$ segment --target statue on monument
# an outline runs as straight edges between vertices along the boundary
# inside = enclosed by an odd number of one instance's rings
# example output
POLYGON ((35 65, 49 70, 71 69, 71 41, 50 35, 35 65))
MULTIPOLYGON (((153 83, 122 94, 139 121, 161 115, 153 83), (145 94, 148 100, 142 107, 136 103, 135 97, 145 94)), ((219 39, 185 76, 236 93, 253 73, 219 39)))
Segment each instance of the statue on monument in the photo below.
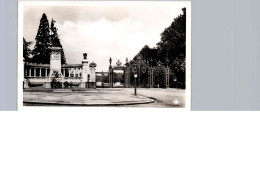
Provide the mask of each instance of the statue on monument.
POLYGON ((84 60, 87 59, 87 53, 83 53, 84 60))

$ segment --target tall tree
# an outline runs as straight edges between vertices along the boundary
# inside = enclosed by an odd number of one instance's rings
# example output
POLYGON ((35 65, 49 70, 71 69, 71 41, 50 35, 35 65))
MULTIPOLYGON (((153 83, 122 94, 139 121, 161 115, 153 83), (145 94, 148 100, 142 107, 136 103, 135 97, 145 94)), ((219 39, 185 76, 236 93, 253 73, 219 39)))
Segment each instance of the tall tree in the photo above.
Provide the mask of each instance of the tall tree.
POLYGON ((139 54, 140 55, 143 57, 141 58, 147 61, 147 64, 148 62, 151 66, 155 65, 156 60, 158 59, 157 56, 158 58, 157 52, 157 48, 151 48, 147 45, 145 45, 140 51, 133 59, 134 60, 136 60, 139 54))
POLYGON ((56 28, 54 24, 55 22, 52 18, 51 25, 50 30, 51 30, 50 34, 51 40, 51 45, 54 46, 61 47, 62 51, 61 49, 61 64, 65 64, 66 63, 66 59, 65 56, 64 51, 60 42, 59 36, 57 32, 58 29, 56 28))
POLYGON ((23 38, 23 57, 26 62, 30 62, 31 60, 30 56, 31 58, 31 51, 29 47, 32 43, 33 42, 28 42, 24 39, 26 38, 23 38))
POLYGON ((164 30, 161 34, 161 41, 157 43, 157 48, 150 48, 147 45, 143 47, 140 51, 134 58, 135 59, 136 59, 138 54, 140 54, 144 57, 142 58, 151 57, 148 59, 152 59, 150 63, 151 66, 155 66, 156 62, 160 61, 165 64, 167 64, 165 62, 168 58, 169 62, 169 65, 171 69, 175 74, 176 75, 179 82, 183 83, 184 88, 185 86, 185 78, 186 66, 185 62, 186 50, 186 8, 183 8, 183 14, 180 15, 174 19, 174 20, 169 27, 164 30))
POLYGON ((48 64, 50 63, 49 48, 50 44, 51 46, 50 38, 49 33, 50 35, 49 23, 46 15, 45 12, 42 16, 38 30, 35 40, 36 42, 35 46, 33 50, 33 56, 34 54, 33 61, 36 63, 41 63, 48 64))
POLYGON ((169 65, 171 68, 176 74, 178 81, 183 83, 185 87, 185 73, 186 69, 185 65, 186 47, 186 8, 183 8, 183 14, 180 15, 176 18, 174 20, 170 26, 164 30, 161 34, 161 40, 158 44, 157 42, 158 48, 158 52, 159 58, 161 61, 165 61, 167 57, 169 60, 169 65))

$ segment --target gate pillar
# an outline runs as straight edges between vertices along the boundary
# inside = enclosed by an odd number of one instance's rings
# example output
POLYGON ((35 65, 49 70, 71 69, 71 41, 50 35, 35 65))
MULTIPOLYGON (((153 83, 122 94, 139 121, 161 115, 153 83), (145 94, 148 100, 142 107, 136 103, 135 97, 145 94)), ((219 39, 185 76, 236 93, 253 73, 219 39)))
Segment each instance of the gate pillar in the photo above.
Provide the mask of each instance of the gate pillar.
POLYGON ((150 68, 149 71, 149 87, 152 88, 153 88, 153 84, 154 86, 153 81, 153 68, 150 68))
POLYGON ((113 69, 109 70, 109 84, 112 89, 113 87, 113 69))
POLYGON ((168 66, 166 69, 166 86, 165 84, 166 88, 169 88, 169 80, 170 70, 168 66))
POLYGON ((124 74, 125 84, 125 88, 129 88, 130 86, 130 71, 128 67, 126 69, 125 67, 124 74))
POLYGON ((113 86, 113 70, 111 65, 112 61, 112 58, 110 56, 109 61, 109 65, 110 63, 109 68, 109 85, 111 86, 108 86, 112 88, 113 86))

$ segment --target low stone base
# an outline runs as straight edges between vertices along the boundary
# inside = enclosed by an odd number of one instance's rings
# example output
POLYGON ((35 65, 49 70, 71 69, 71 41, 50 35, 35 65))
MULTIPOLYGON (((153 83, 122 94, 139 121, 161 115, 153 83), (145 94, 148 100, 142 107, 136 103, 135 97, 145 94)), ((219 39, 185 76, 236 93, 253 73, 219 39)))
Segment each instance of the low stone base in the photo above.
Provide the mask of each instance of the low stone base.
POLYGON ((51 82, 44 82, 43 85, 44 88, 51 88, 51 82))
POLYGON ((86 88, 86 82, 81 82, 80 84, 80 88, 86 88))
POLYGON ((80 88, 92 88, 96 89, 96 82, 81 82, 80 84, 80 88))
POLYGON ((27 80, 25 79, 23 82, 23 87, 24 89, 29 88, 29 84, 27 80))
POLYGON ((92 88, 96 89, 96 82, 87 82, 89 83, 85 83, 87 84, 87 88, 92 88))

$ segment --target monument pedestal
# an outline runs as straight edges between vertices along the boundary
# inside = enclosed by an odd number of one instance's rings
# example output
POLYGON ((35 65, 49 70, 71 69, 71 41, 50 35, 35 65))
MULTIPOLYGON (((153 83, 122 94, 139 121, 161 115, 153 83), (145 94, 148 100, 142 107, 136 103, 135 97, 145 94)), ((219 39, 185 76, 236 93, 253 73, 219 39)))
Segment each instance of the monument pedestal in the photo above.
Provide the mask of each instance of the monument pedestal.
POLYGON ((44 82, 43 85, 44 88, 51 88, 51 82, 44 82))
POLYGON ((24 89, 29 88, 29 82, 25 79, 23 82, 23 87, 24 89))
POLYGON ((80 86, 80 88, 86 88, 86 82, 81 81, 80 86))
POLYGON ((96 82, 88 82, 87 84, 87 88, 91 88, 96 89, 96 82))
POLYGON ((96 75, 95 70, 96 64, 93 62, 89 64, 89 61, 87 59, 87 53, 84 53, 83 56, 84 57, 82 61, 82 79, 81 81, 80 88, 94 88, 95 90, 96 86, 96 75))

